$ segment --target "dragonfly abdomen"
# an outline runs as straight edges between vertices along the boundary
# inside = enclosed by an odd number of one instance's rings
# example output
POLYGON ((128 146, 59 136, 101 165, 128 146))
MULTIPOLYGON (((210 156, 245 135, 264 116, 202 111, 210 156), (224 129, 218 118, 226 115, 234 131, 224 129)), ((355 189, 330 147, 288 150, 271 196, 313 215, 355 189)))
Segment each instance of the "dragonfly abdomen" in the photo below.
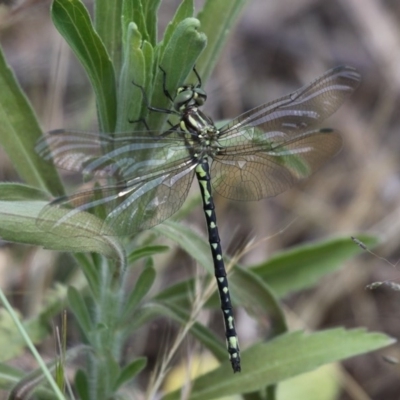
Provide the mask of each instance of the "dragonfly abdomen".
POLYGON ((206 156, 200 160, 195 170, 201 192, 204 212, 206 217, 209 240, 214 266, 214 272, 218 287, 221 307, 224 318, 225 330, 227 347, 232 367, 234 372, 240 372, 240 353, 238 339, 236 332, 232 306, 228 284, 226 271, 223 258, 216 218, 214 202, 212 197, 210 179, 210 173, 208 159, 206 156))

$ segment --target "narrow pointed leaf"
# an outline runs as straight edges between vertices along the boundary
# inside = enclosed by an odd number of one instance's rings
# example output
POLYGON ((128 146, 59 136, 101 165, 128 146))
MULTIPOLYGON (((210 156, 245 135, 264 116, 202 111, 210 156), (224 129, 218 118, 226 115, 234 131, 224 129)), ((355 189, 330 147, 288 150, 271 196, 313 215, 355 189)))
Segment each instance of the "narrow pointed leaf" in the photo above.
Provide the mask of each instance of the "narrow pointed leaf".
POLYGON ((136 284, 134 288, 131 292, 128 298, 124 307, 124 316, 130 318, 133 311, 141 301, 148 292, 154 282, 156 275, 154 268, 150 267, 146 267, 143 271, 137 280, 136 284))
POLYGON ((122 17, 122 30, 124 46, 126 46, 127 30, 129 24, 134 22, 138 30, 142 36, 145 41, 150 41, 150 39, 147 30, 144 12, 143 5, 142 1, 123 0, 122 17))
POLYGON ((237 19, 247 0, 207 0, 201 12, 199 13, 198 18, 202 26, 202 30, 208 38, 208 44, 197 66, 200 73, 204 81, 207 81, 214 68, 219 56, 231 30, 237 19), (218 23, 215 23, 215 16, 218 15, 218 23))
MULTIPOLYGON (((364 251, 354 243, 349 236, 347 237, 341 237, 295 247, 284 252, 276 254, 264 263, 249 267, 249 268, 271 286, 278 297, 282 297, 292 292, 313 286, 321 277, 342 267, 343 263, 350 258, 364 251)), ((370 247, 377 243, 377 238, 371 236, 359 235, 358 238, 370 247)))
POLYGON ((116 389, 117 389, 134 378, 137 375, 146 367, 147 363, 147 359, 145 358, 138 358, 132 362, 122 369, 116 383, 115 388, 116 389))
POLYGON ((147 246, 138 248, 129 254, 128 260, 128 264, 132 264, 136 262, 138 260, 146 257, 150 257, 158 254, 163 253, 169 250, 169 246, 155 245, 153 246, 147 246))
POLYGON ((193 17, 194 11, 194 5, 193 0, 183 0, 179 6, 172 20, 169 22, 164 34, 162 45, 165 48, 172 36, 178 24, 182 21, 187 18, 193 17))
POLYGON ((33 186, 49 192, 55 195, 63 195, 63 188, 61 182, 55 169, 52 165, 38 156, 34 150, 35 144, 42 134, 37 118, 29 102, 18 83, 11 69, 7 64, 1 49, 0 50, 0 145, 7 154, 22 180, 33 186))
MULTIPOLYGON (((42 201, 0 201, 0 236, 3 240, 41 246, 51 250, 81 252, 94 252, 113 257, 119 257, 118 253, 121 251, 116 240, 99 235, 100 230, 103 222, 90 214, 81 214, 82 218, 86 219, 87 225, 78 227, 73 224, 64 223, 59 226, 57 233, 49 231, 42 231, 38 228, 37 221, 40 212, 44 206, 49 203, 42 201)), ((54 224, 57 220, 48 222, 54 224)))
POLYGON ((143 44, 141 35, 137 28, 136 24, 130 23, 127 28, 127 36, 124 48, 124 55, 123 64, 120 76, 118 95, 118 116, 116 128, 116 132, 126 132, 133 129, 136 125, 132 125, 129 121, 135 121, 140 119, 142 107, 146 107, 143 102, 141 90, 132 83, 145 87, 146 66, 142 48, 143 44))
POLYGON ((79 399, 84 400, 90 400, 90 388, 87 375, 86 374, 83 370, 79 369, 76 374, 75 377, 75 386, 77 393, 78 391, 79 399))
POLYGON ((209 248, 209 244, 197 233, 192 229, 182 224, 172 221, 167 221, 157 226, 153 229, 177 243, 177 244, 199 263, 202 267, 206 268, 209 273, 213 274, 212 260, 209 248))
POLYGON ((252 315, 259 320, 264 316, 271 320, 271 337, 287 332, 288 328, 286 322, 284 313, 282 307, 273 292, 263 280, 249 269, 245 269, 235 265, 234 272, 230 277, 230 282, 234 288, 235 298, 234 300, 238 300, 239 304, 244 305, 251 315, 252 315))
POLYGON ((28 201, 41 200, 48 200, 48 195, 41 190, 31 186, 19 183, 1 182, 0 185, 0 200, 9 201, 13 201, 24 200, 28 201))
POLYGON ((84 334, 91 331, 92 327, 92 324, 89 311, 85 302, 80 292, 71 285, 68 289, 68 299, 69 305, 82 330, 84 334))
POLYGON ((141 3, 143 3, 145 19, 145 23, 149 38, 150 43, 154 46, 157 42, 157 14, 159 6, 160 6, 161 0, 146 0, 141 3))
POLYGON ((52 18, 56 27, 68 43, 83 66, 89 78, 96 96, 101 128, 103 132, 113 132, 115 128, 116 118, 116 90, 114 70, 112 62, 100 37, 93 27, 88 11, 80 0, 54 0, 52 7, 52 18))
MULTIPOLYGON (((362 329, 346 330, 340 328, 309 334, 301 332, 295 332, 283 335, 270 342, 256 345, 242 352, 242 373, 233 375, 230 370, 227 362, 217 369, 197 379, 193 384, 190 400, 209 400, 241 393, 248 393, 263 389, 268 386, 305 372, 310 371, 322 365, 381 348, 394 343, 394 339, 380 333, 369 333, 362 329)), ((164 397, 165 400, 179 399, 180 393, 175 392, 164 397)))
POLYGON ((95 11, 95 27, 97 32, 105 46, 114 66, 116 74, 118 77, 121 66, 121 62, 122 56, 121 52, 122 38, 122 29, 121 22, 122 6, 123 0, 115 0, 111 1, 107 0, 96 0, 95 11))

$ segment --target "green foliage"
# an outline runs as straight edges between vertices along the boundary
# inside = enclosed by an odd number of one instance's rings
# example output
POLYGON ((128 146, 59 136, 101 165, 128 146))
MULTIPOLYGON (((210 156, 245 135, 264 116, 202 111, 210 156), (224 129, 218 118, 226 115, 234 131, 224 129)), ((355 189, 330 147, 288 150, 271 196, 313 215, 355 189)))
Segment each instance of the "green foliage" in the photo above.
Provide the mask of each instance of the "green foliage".
MULTIPOLYGON (((242 352, 243 371, 239 376, 230 374, 227 362, 217 369, 197 379, 193 384, 191 400, 214 399, 239 393, 251 393, 259 390, 263 391, 267 385, 279 382, 296 375, 313 370, 319 366, 382 347, 394 342, 394 340, 388 340, 387 335, 366 333, 363 329, 347 330, 339 328, 308 334, 299 331, 286 334, 267 343, 259 343, 242 352)), ((178 392, 165 396, 166 400, 180 399, 178 392)))
MULTIPOLYGON (((127 360, 123 356, 125 340, 141 327, 158 316, 169 317, 188 329, 222 364, 218 369, 194 382, 191 399, 210 399, 238 393, 263 392, 274 393, 266 387, 315 368, 321 365, 382 347, 393 342, 388 337, 359 330, 348 331, 337 329, 306 335, 299 332, 289 333, 280 300, 289 293, 315 285, 321 277, 340 268, 344 261, 361 251, 349 238, 337 238, 296 248, 277 255, 261 264, 244 268, 234 264, 231 282, 233 298, 256 318, 271 317, 273 322, 271 333, 275 340, 256 344, 243 351, 243 373, 233 375, 227 361, 225 345, 205 326, 195 321, 197 315, 192 312, 192 294, 196 292, 196 282, 191 278, 154 295, 152 290, 157 268, 153 268, 151 260, 169 248, 153 244, 154 235, 143 245, 137 244, 125 257, 125 248, 118 240, 99 235, 102 220, 91 214, 79 214, 81 224, 60 224, 56 232, 38 231, 37 217, 50 195, 62 195, 63 189, 54 166, 40 159, 33 149, 41 134, 37 118, 0 51, 0 142, 25 184, 0 183, 0 237, 6 240, 76 253, 75 257, 87 280, 87 285, 68 287, 61 285, 47 295, 47 302, 38 316, 23 322, 21 330, 37 343, 48 335, 47 322, 67 304, 72 312, 88 344, 86 369, 77 371, 74 384, 80 399, 113 399, 124 385, 132 385, 132 380, 146 367, 146 359, 139 357, 127 360), (139 275, 132 291, 128 293, 124 283, 130 266, 144 260, 148 264, 139 275), (108 258, 83 253, 100 253, 108 258)), ((52 20, 79 60, 89 78, 96 100, 99 123, 102 131, 116 134, 132 129, 131 122, 147 116, 147 109, 140 90, 132 82, 145 88, 146 97, 153 106, 165 108, 171 107, 163 92, 161 66, 168 72, 167 89, 172 93, 187 80, 195 64, 204 82, 209 77, 229 32, 246 1, 242 0, 208 0, 196 18, 193 0, 183 0, 167 28, 161 41, 157 42, 157 12, 161 0, 96 0, 94 23, 81 0, 54 0, 51 10, 52 20)), ((169 221, 153 229, 178 244, 212 275, 212 264, 208 244, 201 236, 179 223, 169 221)), ((22 353, 25 340, 20 339, 5 313, 0 313, 0 346, 3 361, 22 353)), ((23 374, 2 364, 0 368, 0 386, 7 387, 19 381, 23 374)), ((152 129, 161 131, 166 119, 164 114, 154 113, 148 123, 152 129)), ((376 238, 357 236, 368 245, 376 244, 376 238)), ((218 298, 212 295, 205 306, 216 307, 218 298)), ((71 348, 65 357, 70 360, 76 355, 71 348)), ((179 398, 174 392, 165 398, 179 398)), ((253 394, 252 398, 266 398, 261 395, 253 394)))
POLYGON ((35 153, 34 148, 37 141, 42 135, 39 124, 34 114, 33 109, 28 100, 22 91, 13 73, 7 64, 1 49, 0 50, 0 134, 0 144, 12 162, 21 179, 33 187, 45 190, 52 190, 54 194, 59 195, 63 194, 63 189, 57 173, 55 169, 49 168, 49 164, 42 159, 35 153))
POLYGON ((59 31, 68 43, 83 66, 89 78, 96 96, 100 126, 103 131, 109 132, 113 131, 116 121, 116 90, 114 68, 112 62, 105 46, 101 38, 94 28, 87 10, 83 3, 79 0, 66 1, 62 0, 55 0, 53 3, 51 13, 54 24, 59 31))

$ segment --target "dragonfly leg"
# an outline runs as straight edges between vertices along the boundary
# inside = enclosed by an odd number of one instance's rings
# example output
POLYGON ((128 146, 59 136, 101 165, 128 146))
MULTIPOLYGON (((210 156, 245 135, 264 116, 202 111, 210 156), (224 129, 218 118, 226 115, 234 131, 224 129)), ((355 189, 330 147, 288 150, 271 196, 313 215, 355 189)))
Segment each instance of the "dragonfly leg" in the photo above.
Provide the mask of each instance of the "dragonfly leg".
POLYGON ((170 94, 166 87, 166 72, 159 64, 159 68, 162 72, 163 76, 163 91, 166 97, 167 97, 173 104, 174 100, 170 94))
POLYGON ((202 81, 200 76, 195 66, 193 67, 193 71, 196 76, 198 80, 198 84, 196 86, 197 88, 201 88, 202 86, 202 81))
POLYGON ((142 94, 143 100, 146 105, 147 109, 151 111, 163 113, 180 115, 179 113, 174 110, 172 110, 165 108, 160 108, 151 106, 149 102, 148 98, 143 86, 140 85, 132 81, 132 84, 137 87, 138 87, 142 94))
POLYGON ((150 129, 145 118, 141 118, 134 120, 128 119, 128 122, 132 124, 138 123, 142 123, 145 127, 147 131, 150 131, 150 129))

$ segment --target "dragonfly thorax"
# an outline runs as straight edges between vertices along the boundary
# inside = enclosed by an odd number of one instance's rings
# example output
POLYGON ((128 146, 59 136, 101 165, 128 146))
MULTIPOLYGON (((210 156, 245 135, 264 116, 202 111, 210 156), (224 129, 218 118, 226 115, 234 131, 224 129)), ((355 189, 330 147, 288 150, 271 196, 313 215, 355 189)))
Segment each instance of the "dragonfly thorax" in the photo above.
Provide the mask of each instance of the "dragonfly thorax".
POLYGON ((219 131, 214 124, 211 118, 206 115, 196 107, 192 107, 185 110, 181 118, 180 127, 186 133, 185 137, 190 145, 196 158, 201 159, 206 155, 212 157, 216 155, 220 151, 221 147, 218 142, 219 131))

